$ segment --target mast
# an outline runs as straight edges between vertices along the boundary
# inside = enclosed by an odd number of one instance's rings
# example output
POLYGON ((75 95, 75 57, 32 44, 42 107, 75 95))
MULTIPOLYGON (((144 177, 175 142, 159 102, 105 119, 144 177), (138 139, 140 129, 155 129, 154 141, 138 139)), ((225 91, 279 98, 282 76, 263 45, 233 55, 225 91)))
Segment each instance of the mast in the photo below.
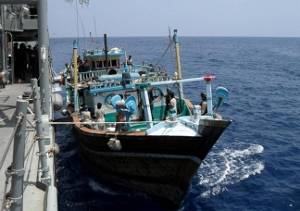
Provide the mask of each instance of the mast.
POLYGON ((73 64, 74 78, 74 110, 75 112, 79 112, 78 99, 78 90, 77 86, 78 80, 78 65, 77 61, 78 55, 77 46, 77 42, 75 39, 73 42, 73 56, 72 60, 73 64))
MULTIPOLYGON (((181 80, 182 78, 181 62, 180 59, 180 47, 177 34, 177 29, 174 29, 173 41, 175 44, 176 61, 176 70, 177 76, 176 80, 181 80)), ((184 97, 183 92, 183 88, 182 83, 179 83, 179 95, 181 99, 184 97)))

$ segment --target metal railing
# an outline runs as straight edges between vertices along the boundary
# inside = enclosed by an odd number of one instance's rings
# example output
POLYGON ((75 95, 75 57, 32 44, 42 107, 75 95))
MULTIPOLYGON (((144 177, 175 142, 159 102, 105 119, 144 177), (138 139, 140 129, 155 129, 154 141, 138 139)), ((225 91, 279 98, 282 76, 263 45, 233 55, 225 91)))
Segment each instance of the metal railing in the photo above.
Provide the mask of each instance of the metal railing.
MULTIPOLYGON (((16 114, 17 112, 17 123, 12 135, 13 139, 11 138, 7 148, 5 152, 5 156, 7 156, 8 151, 10 147, 12 140, 14 140, 13 155, 13 160, 11 166, 7 168, 6 175, 6 181, 5 192, 6 190, 8 181, 11 176, 11 187, 9 193, 3 201, 2 209, 9 209, 15 211, 21 211, 23 206, 23 189, 24 165, 25 150, 26 128, 26 117, 28 101, 21 99, 17 100, 17 101, 16 114)), ((5 157, 1 160, 3 160, 7 157, 5 157)))
POLYGON ((17 119, 16 124, 0 163, 0 168, 1 170, 7 157, 13 141, 14 141, 13 148, 13 160, 11 165, 7 168, 6 173, 5 187, 4 189, 5 193, 1 210, 22 211, 23 209, 24 176, 25 173, 24 162, 26 158, 25 152, 26 144, 26 131, 27 133, 26 125, 29 121, 31 126, 36 127, 36 141, 38 141, 39 151, 38 153, 40 166, 38 172, 36 186, 44 190, 47 196, 46 197, 45 210, 57 211, 57 191, 55 185, 53 168, 51 172, 49 165, 53 164, 53 159, 50 163, 51 156, 47 156, 54 150, 49 149, 49 146, 51 137, 51 133, 49 129, 49 119, 48 115, 42 115, 41 109, 41 105, 38 86, 37 83, 37 79, 32 79, 32 88, 33 92, 31 97, 34 103, 35 125, 27 119, 28 106, 29 104, 27 100, 22 99, 18 99, 16 109, 17 119), (6 194, 10 178, 11 180, 11 186, 8 194, 6 194))
POLYGON ((79 75, 79 79, 80 81, 84 81, 89 80, 95 77, 97 77, 97 78, 104 74, 106 70, 96 70, 98 71, 94 71, 80 72, 79 75))
POLYGON ((15 127, 10 138, 7 146, 1 159, 0 164, 0 170, 1 170, 5 161, 10 148, 15 136, 17 129, 18 128, 23 117, 22 116, 18 116, 16 117, 17 119, 16 125, 15 127))

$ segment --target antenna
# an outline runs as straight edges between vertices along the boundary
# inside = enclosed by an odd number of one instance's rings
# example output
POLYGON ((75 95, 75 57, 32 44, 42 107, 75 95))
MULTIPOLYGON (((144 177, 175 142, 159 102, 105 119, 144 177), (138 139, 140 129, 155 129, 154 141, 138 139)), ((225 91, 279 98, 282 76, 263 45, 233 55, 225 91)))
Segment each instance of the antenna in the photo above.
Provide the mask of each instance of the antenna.
MULTIPOLYGON (((79 2, 79 4, 83 5, 84 4, 89 5, 89 0, 78 0, 79 2)), ((74 1, 72 0, 66 0, 66 1, 71 3, 72 2, 74 1)), ((77 0, 76 1, 77 3, 77 0)))
POLYGON ((169 37, 169 41, 172 42, 171 28, 169 27, 168 26, 169 37))
POLYGON ((88 5, 89 4, 89 0, 79 0, 79 2, 82 6, 84 4, 88 5))
POLYGON ((93 20, 95 33, 94 37, 97 37, 97 33, 96 22, 95 16, 93 16, 93 20))

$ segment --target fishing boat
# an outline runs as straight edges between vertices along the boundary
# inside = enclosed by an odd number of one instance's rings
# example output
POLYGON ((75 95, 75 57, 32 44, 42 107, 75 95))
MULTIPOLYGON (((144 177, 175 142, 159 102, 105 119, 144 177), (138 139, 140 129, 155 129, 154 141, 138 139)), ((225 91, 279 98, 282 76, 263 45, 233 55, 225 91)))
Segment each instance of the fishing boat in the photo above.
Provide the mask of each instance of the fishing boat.
POLYGON ((128 187, 135 190, 143 192, 154 198, 159 199, 173 207, 179 207, 186 194, 192 178, 210 150, 231 121, 224 119, 217 113, 218 109, 227 97, 229 92, 223 87, 217 87, 215 104, 212 95, 212 82, 215 76, 207 75, 196 78, 182 79, 181 67, 179 53, 179 44, 176 29, 173 38, 176 54, 176 74, 172 77, 168 76, 167 71, 152 65, 134 65, 128 58, 124 49, 116 48, 108 49, 106 34, 104 38, 104 49, 86 50, 83 54, 83 61, 78 61, 77 42, 74 42, 72 64, 68 66, 65 73, 68 107, 76 135, 80 143, 80 154, 85 165, 102 180, 128 187), (206 84, 207 108, 206 114, 202 114, 200 106, 192 104, 189 100, 184 98, 183 91, 183 83, 202 82, 206 84), (174 88, 179 91, 177 96, 174 88))

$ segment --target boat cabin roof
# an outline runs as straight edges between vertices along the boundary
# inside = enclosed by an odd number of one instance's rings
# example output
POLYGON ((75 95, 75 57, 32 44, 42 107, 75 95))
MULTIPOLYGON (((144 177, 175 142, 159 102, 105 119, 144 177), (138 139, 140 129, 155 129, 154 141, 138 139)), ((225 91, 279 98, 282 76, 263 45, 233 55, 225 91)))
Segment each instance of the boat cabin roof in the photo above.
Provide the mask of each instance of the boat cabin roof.
MULTIPOLYGON (((98 49, 94 50, 86 50, 83 54, 84 59, 93 60, 105 59, 105 51, 103 50, 98 49)), ((113 59, 112 58, 116 59, 120 58, 120 57, 125 55, 125 51, 119 48, 113 48, 109 50, 107 54, 109 59, 113 59)))

